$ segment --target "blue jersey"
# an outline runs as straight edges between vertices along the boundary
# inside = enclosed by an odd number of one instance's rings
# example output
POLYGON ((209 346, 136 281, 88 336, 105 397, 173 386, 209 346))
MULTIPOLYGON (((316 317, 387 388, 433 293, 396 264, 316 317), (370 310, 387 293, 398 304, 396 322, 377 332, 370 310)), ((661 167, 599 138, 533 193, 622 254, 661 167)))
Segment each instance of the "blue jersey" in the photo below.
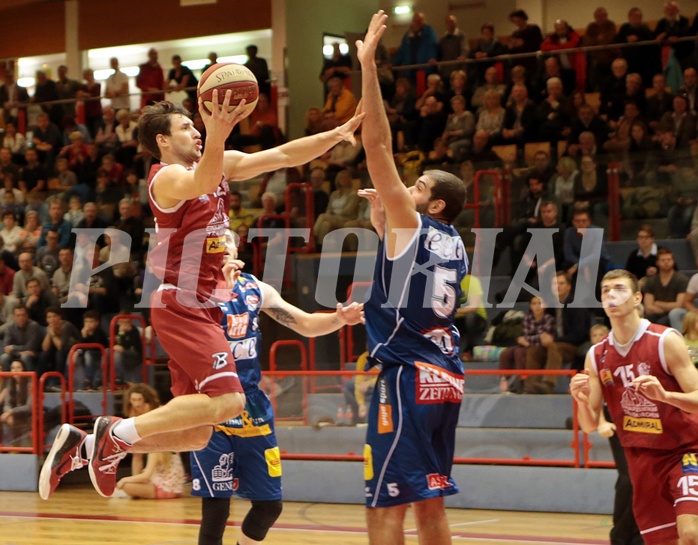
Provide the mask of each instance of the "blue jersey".
POLYGON ((261 332, 259 328, 259 313, 262 303, 263 296, 257 279, 253 275, 242 273, 236 282, 232 290, 234 297, 228 302, 218 304, 223 312, 222 326, 231 348, 240 381, 245 391, 256 389, 261 379, 261 372, 259 358, 259 351, 261 347, 261 332))
POLYGON ((191 453, 192 496, 227 498, 233 495, 251 500, 281 500, 281 458, 275 435, 273 410, 270 400, 258 386, 261 376, 259 353, 261 346, 261 334, 258 324, 259 313, 262 303, 262 293, 257 279, 253 275, 241 274, 232 291, 235 296, 230 302, 218 304, 223 312, 222 326, 236 362, 237 371, 246 396, 246 405, 241 415, 214 427, 214 432, 209 443, 204 449, 191 453))
POLYGON ((412 241, 402 253, 394 259, 387 258, 384 240, 380 244, 370 299, 365 305, 366 325, 370 355, 367 368, 379 364, 385 367, 396 365, 414 365, 417 360, 443 368, 454 373, 462 373, 463 369, 459 354, 459 333, 454 324, 454 317, 461 295, 460 284, 468 269, 467 258, 462 240, 454 228, 427 216, 420 215, 420 226, 412 241))

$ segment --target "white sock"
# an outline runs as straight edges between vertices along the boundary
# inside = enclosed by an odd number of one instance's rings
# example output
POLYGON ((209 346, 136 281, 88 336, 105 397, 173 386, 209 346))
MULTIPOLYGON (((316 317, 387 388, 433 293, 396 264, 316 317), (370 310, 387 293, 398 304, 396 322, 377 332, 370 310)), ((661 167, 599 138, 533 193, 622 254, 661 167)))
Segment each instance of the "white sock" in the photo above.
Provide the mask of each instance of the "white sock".
POLYGON ((131 445, 141 440, 142 439, 138 433, 135 424, 135 417, 120 420, 113 429, 112 434, 119 439, 131 445))
POLYGON ((83 445, 84 451, 80 452, 85 460, 89 461, 94 447, 95 438, 93 433, 86 436, 83 445))

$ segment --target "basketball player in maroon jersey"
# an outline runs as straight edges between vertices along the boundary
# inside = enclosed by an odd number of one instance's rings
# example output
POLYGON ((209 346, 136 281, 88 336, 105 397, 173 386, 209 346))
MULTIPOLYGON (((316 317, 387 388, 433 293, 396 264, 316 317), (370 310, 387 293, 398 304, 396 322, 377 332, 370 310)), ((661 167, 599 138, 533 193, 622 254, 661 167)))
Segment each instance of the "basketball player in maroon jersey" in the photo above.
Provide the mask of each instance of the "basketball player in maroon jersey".
POLYGON ((48 499, 63 475, 81 465, 88 465, 92 483, 101 496, 110 497, 115 489, 117 466, 129 450, 139 452, 199 450, 208 444, 213 425, 238 416, 244 407, 245 399, 228 343, 220 326, 222 313, 216 302, 227 290, 215 290, 224 284, 222 271, 230 196, 228 182, 249 179, 266 172, 307 163, 345 139, 355 144, 354 133, 360 125, 363 114, 356 115, 345 124, 330 131, 292 141, 272 149, 249 154, 233 150, 224 151, 225 142, 234 126, 242 119, 244 100, 229 113, 231 92, 227 91, 220 109, 218 91, 214 89, 212 114, 200 102, 199 107, 206 129, 206 146, 184 109, 166 101, 145 107, 139 120, 139 141, 161 162, 151 167, 148 183, 149 196, 156 223, 158 245, 148 257, 163 283, 154 295, 150 319, 163 348, 169 357, 174 399, 164 406, 136 418, 101 417, 96 421, 93 434, 88 436, 73 426, 62 427, 44 464, 39 479, 40 496, 48 499))
POLYGON ((612 270, 603 277, 601 286, 603 307, 612 325, 611 332, 600 342, 592 347, 587 355, 584 373, 571 378, 570 392, 578 404, 578 419, 583 430, 589 434, 598 428, 603 398, 606 402, 625 453, 633 486, 633 511, 645 545, 698 545, 698 414, 698 372, 691 361, 682 337, 676 330, 652 323, 640 317, 636 310, 642 299, 637 280, 631 273, 623 270, 612 270))

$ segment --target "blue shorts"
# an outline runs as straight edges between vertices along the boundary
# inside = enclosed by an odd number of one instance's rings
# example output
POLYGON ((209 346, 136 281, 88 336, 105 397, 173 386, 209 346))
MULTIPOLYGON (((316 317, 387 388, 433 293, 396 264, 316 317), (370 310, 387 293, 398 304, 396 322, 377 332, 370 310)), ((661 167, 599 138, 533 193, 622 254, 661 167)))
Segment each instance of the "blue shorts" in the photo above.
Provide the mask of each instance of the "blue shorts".
POLYGON ((450 476, 455 446, 455 434, 463 390, 463 375, 454 375, 438 367, 417 362, 421 369, 410 366, 394 366, 385 368, 380 374, 374 390, 369 411, 367 438, 364 450, 364 475, 367 507, 385 507, 404 504, 431 498, 448 496, 458 492, 458 488, 450 476))
POLYGON ((259 389, 246 391, 246 405, 242 414, 238 417, 216 426, 208 445, 203 449, 191 453, 190 459, 192 482, 192 495, 204 497, 229 498, 233 495, 250 500, 281 500, 281 469, 280 454, 275 434, 273 412, 269 398, 259 389))

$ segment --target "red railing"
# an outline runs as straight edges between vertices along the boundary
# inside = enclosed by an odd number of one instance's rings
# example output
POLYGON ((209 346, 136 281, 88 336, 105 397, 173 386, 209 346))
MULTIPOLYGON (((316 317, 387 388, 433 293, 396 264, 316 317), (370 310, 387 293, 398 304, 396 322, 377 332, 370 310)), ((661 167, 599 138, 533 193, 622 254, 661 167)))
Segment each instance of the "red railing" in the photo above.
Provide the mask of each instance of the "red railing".
POLYGON ((39 444, 40 452, 44 452, 49 445, 45 444, 46 435, 45 430, 45 422, 43 412, 45 393, 44 394, 46 380, 50 378, 58 378, 60 383, 61 415, 61 422, 67 422, 66 395, 66 380, 64 375, 57 371, 51 371, 43 373, 39 380, 37 396, 39 406, 41 409, 40 414, 36 414, 36 420, 34 423, 37 430, 37 436, 39 444))

